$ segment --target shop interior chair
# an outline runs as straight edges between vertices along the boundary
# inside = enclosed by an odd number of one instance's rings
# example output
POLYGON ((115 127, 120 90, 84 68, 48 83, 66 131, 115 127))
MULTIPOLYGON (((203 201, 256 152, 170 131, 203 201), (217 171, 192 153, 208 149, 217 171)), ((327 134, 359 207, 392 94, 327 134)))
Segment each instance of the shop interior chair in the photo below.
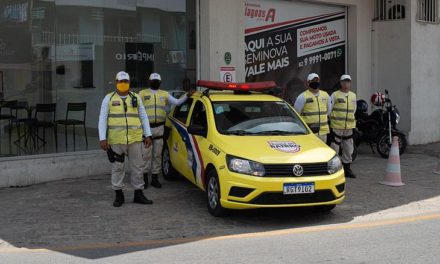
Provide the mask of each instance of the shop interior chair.
MULTIPOLYGON (((17 105, 18 100, 15 100, 11 101, 4 101, 0 102, 0 121, 5 120, 9 121, 8 122, 8 128, 9 148, 9 152, 11 153, 12 148, 11 144, 12 146, 11 140, 12 142, 12 128, 13 120, 15 120, 15 117, 12 112, 14 110, 12 110, 15 105, 17 105), (3 111, 3 109, 8 109, 9 111, 9 113, 4 114, 3 111)), ((1 150, 1 138, 0 140, 0 152, 1 150)))
POLYGON ((83 126, 86 145, 86 149, 88 146, 88 142, 86 126, 86 112, 87 104, 86 102, 83 102, 79 103, 68 103, 66 112, 66 116, 64 120, 58 120, 55 122, 59 125, 64 125, 65 129, 65 137, 66 151, 68 146, 68 141, 67 132, 68 126, 72 126, 73 142, 74 150, 75 152, 76 146, 76 136, 75 127, 78 126, 83 126), (71 113, 72 112, 82 112, 83 116, 82 120, 80 119, 75 119, 69 118, 69 113, 71 113))
MULTIPOLYGON (((32 112, 32 108, 30 108, 27 101, 18 101, 11 105, 11 111, 14 112, 14 117, 15 117, 12 121, 16 126, 18 137, 16 141, 13 142, 17 144, 19 153, 22 148, 21 143, 22 138, 24 140, 24 144, 26 147, 28 142, 33 140, 34 138, 29 135, 33 135, 32 125, 36 120, 31 116, 32 112), (25 134, 21 135, 21 128, 22 124, 24 127, 24 133, 25 134), (21 112, 25 111, 26 113, 25 118, 21 112)), ((35 141, 34 144, 35 146, 35 141)))
POLYGON ((37 141, 40 140, 43 142, 43 146, 45 146, 47 142, 46 139, 45 130, 51 128, 53 131, 55 142, 55 147, 56 151, 58 150, 57 137, 56 113, 56 103, 49 103, 45 104, 37 104, 35 108, 34 118, 35 122, 32 124, 35 129, 37 141), (39 131, 41 127, 43 130, 43 138, 39 138, 39 131))

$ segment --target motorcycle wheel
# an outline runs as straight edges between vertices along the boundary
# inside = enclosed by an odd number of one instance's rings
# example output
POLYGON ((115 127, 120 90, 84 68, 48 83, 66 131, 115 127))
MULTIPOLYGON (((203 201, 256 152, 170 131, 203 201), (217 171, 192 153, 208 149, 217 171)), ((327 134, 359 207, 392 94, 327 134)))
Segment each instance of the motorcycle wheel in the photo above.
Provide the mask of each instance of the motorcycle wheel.
MULTIPOLYGON (((389 137, 388 133, 383 133, 379 138, 377 142, 377 150, 383 159, 384 158, 388 158, 391 146, 389 142, 389 137)), ((396 136, 398 137, 399 147, 399 154, 401 155, 404 153, 407 146, 407 140, 405 135, 398 133, 393 133, 392 136, 396 136)))

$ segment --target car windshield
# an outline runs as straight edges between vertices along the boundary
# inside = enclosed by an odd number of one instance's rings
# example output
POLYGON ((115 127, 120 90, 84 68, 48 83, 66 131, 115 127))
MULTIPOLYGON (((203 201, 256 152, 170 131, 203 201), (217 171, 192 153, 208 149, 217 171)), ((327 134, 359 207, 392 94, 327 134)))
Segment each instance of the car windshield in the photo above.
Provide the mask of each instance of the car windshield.
POLYGON ((227 135, 295 135, 308 134, 308 131, 295 113, 287 103, 283 101, 232 101, 228 102, 224 101, 218 102, 212 102, 214 113, 216 126, 219 133, 227 135))

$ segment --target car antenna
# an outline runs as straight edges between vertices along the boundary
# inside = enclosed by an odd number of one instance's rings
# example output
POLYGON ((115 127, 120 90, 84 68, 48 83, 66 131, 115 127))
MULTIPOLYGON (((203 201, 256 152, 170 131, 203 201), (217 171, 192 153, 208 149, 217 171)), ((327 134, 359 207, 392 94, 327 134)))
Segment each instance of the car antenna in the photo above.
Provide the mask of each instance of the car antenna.
POLYGON ((211 90, 206 88, 202 93, 202 97, 205 96, 207 96, 209 99, 209 90, 211 90))

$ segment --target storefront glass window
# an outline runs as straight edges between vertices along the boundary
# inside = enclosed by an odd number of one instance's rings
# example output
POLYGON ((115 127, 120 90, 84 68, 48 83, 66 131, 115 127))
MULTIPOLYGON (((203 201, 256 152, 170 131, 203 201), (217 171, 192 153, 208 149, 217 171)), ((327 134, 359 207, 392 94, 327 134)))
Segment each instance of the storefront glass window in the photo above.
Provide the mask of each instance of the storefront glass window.
POLYGON ((163 0, 159 1, 137 0, 6 0, 0 2, 0 157, 90 150, 99 149, 97 127, 100 104, 103 97, 114 89, 114 79, 117 72, 123 70, 129 73, 132 79, 131 86, 135 92, 148 86, 148 77, 151 72, 159 72, 163 79, 162 88, 171 91, 182 89, 182 81, 188 77, 194 84, 196 71, 195 58, 195 0, 163 0))

